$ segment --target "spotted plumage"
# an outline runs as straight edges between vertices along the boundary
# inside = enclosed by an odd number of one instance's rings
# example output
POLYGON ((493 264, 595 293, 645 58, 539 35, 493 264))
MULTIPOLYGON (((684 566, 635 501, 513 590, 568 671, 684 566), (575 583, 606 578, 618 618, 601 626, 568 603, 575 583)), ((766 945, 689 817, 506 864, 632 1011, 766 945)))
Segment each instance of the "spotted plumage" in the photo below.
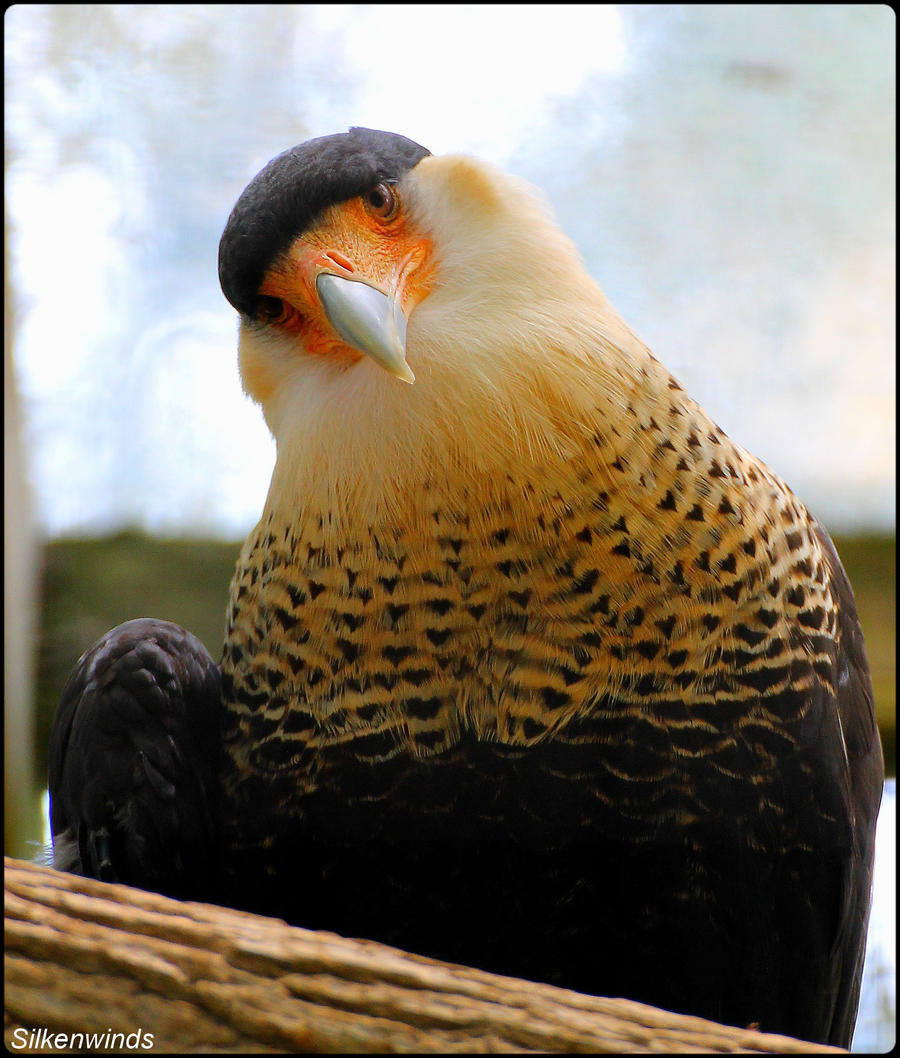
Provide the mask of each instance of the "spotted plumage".
POLYGON ((262 759, 343 742, 360 734, 391 733, 390 753, 430 754, 447 749, 466 727, 480 738, 532 745, 551 733, 564 738, 568 723, 583 716, 585 701, 609 697, 647 703, 674 696, 700 710, 727 695, 742 703, 817 671, 827 682, 837 616, 822 546, 807 512, 774 475, 730 442, 648 356, 645 385, 655 383, 669 408, 664 428, 635 414, 632 437, 603 436, 599 415, 584 422, 579 451, 570 453, 565 467, 546 463, 510 467, 506 477, 467 475, 461 496, 439 479, 426 480, 397 521, 365 526, 356 538, 330 539, 326 511, 305 511, 286 525, 269 512, 242 551, 232 590, 224 664, 237 715, 255 717, 251 751, 262 759), (290 703, 304 702, 311 726, 301 729, 290 703))
POLYGON ((231 588, 223 655, 219 842, 223 899, 308 926, 369 937, 440 958, 805 1038, 847 1044, 855 1018, 870 894, 874 832, 883 772, 865 651, 850 587, 826 532, 777 476, 723 433, 618 317, 529 187, 470 158, 436 156, 392 134, 353 130, 287 152, 254 180, 230 217, 219 254, 223 289, 241 313, 240 364, 245 390, 261 404, 279 450, 265 509, 239 556, 231 588))

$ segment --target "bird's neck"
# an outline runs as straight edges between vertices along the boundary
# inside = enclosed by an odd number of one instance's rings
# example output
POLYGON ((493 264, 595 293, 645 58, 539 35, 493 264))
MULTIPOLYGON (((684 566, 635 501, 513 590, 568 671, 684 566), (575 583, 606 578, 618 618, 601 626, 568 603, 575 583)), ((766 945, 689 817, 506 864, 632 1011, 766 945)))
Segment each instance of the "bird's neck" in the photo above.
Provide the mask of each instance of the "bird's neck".
POLYGON ((684 516, 695 511, 686 528, 697 531, 699 518, 726 487, 756 496, 741 518, 761 516, 784 486, 724 435, 635 337, 607 313, 603 318, 606 334, 594 329, 580 336, 568 335, 564 353, 555 356, 520 354, 502 380, 485 371, 446 377, 426 360, 416 366, 418 381, 412 388, 365 362, 343 378, 315 377, 299 388, 289 412, 282 411, 277 428, 278 456, 264 516, 302 536, 307 530, 333 551, 376 532, 385 538, 434 525, 434 510, 465 513, 477 533, 479 513, 508 503, 517 513, 519 532, 541 539, 540 519, 548 510, 603 503, 603 496, 615 496, 647 551, 660 553, 685 534, 684 516))
MULTIPOLYGON (((760 642, 789 640, 779 596, 803 568, 803 604, 826 613, 830 604, 818 549, 801 506, 779 479, 725 436, 646 350, 637 350, 618 372, 590 359, 571 372, 582 384, 575 390, 562 385, 558 369, 541 401, 513 403, 503 417, 491 401, 462 429, 459 404, 450 398, 421 405, 395 404, 397 389, 339 415, 336 399, 322 419, 322 402, 311 403, 289 446, 282 440, 264 517, 245 545, 233 582, 229 644, 252 655, 260 599, 274 620, 282 613, 299 659, 354 656, 364 643, 390 666, 409 650, 437 689, 429 697, 446 702, 480 734, 499 722, 480 686, 507 688, 513 697, 554 659, 576 659, 591 700, 645 701, 642 678, 655 693, 706 701, 728 677, 729 652, 743 648, 733 630, 760 642)), ((545 691, 568 701, 562 669, 560 687, 534 684, 523 706, 545 691)), ((326 695, 328 701, 359 671, 351 664, 326 695)))

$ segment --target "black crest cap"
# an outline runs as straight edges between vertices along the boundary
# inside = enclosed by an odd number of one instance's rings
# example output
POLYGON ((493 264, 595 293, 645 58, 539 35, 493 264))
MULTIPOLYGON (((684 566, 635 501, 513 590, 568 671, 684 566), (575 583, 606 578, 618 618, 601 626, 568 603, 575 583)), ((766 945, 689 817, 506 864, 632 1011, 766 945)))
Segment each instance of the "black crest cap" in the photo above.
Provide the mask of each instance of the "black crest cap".
POLYGON ((240 312, 252 315, 265 270, 325 208, 361 195, 379 183, 397 181, 431 152, 415 142, 398 134, 356 127, 347 132, 311 139, 278 155, 265 166, 243 191, 230 215, 219 244, 219 280, 225 297, 240 312))

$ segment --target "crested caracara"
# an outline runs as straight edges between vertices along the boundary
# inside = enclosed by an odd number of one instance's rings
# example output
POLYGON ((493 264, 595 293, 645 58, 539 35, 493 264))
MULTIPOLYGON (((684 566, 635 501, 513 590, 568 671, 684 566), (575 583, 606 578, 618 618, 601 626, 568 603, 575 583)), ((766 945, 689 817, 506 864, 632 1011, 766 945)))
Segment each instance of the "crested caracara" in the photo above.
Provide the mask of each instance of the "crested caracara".
POLYGON ((113 647, 85 655, 65 695, 53 762, 54 827, 76 837, 69 866, 142 884, 174 887, 152 873, 160 833, 177 848, 215 841, 215 879, 185 863, 182 891, 476 967, 814 1040, 848 1045, 858 1004, 883 768, 865 649, 850 586, 827 533, 775 473, 727 437, 621 321, 535 193, 523 182, 466 156, 437 157, 403 136, 357 128, 302 144, 273 159, 239 197, 220 241, 219 278, 240 319, 239 362, 245 391, 260 404, 278 449, 266 507, 237 561, 227 613, 217 731, 204 736, 219 677, 201 651, 168 632, 138 659, 154 701, 145 706, 112 666, 101 683, 92 675, 113 647), (132 755, 79 777, 110 729, 132 755), (180 657, 196 678, 167 682, 180 657), (191 764, 215 759, 213 779, 191 764), (209 831, 196 813, 215 806, 209 831))

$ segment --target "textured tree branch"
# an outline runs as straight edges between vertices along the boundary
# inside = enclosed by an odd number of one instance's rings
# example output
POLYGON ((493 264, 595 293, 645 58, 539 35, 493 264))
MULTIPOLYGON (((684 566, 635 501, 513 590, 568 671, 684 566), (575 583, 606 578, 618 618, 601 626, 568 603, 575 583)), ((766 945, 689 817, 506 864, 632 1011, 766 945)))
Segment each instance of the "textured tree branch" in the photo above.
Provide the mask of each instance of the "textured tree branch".
POLYGON ((729 1028, 626 1001, 596 998, 434 961, 376 944, 286 926, 283 922, 207 905, 179 902, 134 889, 87 880, 9 858, 5 861, 6 1041, 9 1048, 15 1028, 47 1028, 57 1032, 152 1032, 155 1051, 545 1051, 620 1052, 624 1050, 793 1052, 834 1050, 777 1036, 729 1028))

